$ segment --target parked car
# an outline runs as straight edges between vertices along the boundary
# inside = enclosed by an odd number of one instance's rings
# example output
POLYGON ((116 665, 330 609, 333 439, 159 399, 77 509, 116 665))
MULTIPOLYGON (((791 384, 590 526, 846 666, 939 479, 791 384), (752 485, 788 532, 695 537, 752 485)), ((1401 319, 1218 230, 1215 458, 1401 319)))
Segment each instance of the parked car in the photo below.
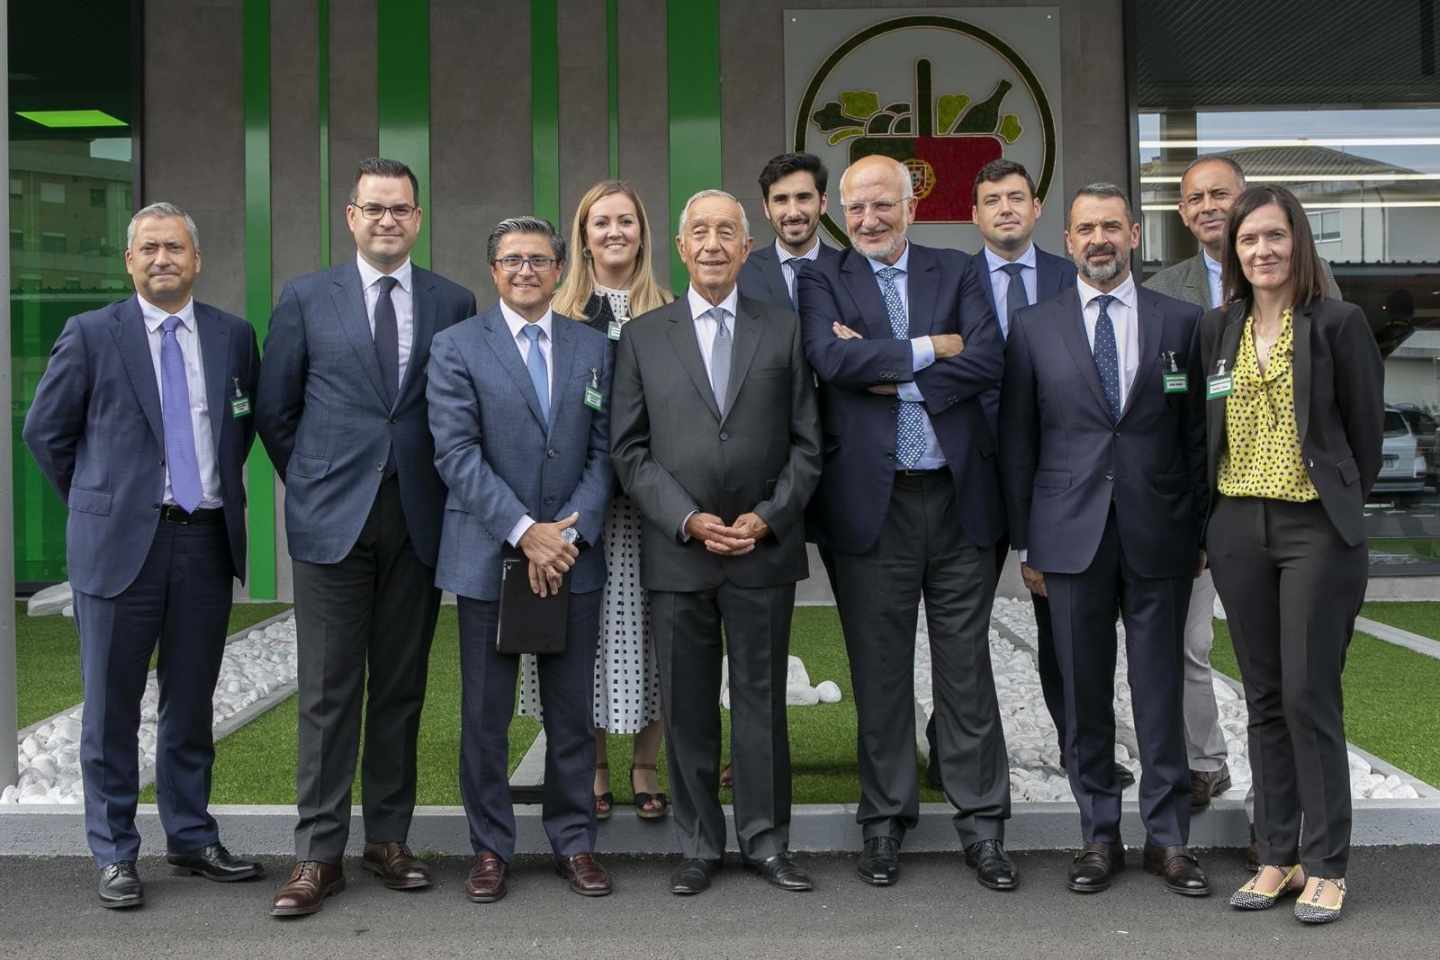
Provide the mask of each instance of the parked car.
POLYGON ((1385 411, 1381 469, 1373 491, 1377 493, 1416 495, 1424 493, 1427 470, 1426 460, 1419 447, 1419 440, 1401 409, 1387 405, 1385 411))
POLYGON ((1440 482, 1440 422, 1419 407, 1412 404, 1395 404, 1394 407, 1401 412, 1417 440, 1418 452, 1425 457, 1427 467, 1427 479, 1433 483, 1440 482))

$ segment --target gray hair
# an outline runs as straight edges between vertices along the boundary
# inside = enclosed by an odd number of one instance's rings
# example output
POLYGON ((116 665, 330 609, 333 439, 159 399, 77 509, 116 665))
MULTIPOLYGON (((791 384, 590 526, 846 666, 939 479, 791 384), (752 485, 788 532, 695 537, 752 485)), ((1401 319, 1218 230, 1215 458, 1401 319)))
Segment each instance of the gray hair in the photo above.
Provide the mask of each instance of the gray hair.
POLYGON ((1206 163, 1215 162, 1227 166, 1237 179, 1242 192, 1246 187, 1246 177, 1241 165, 1233 158, 1224 154, 1206 154, 1197 157, 1188 163, 1181 175, 1181 182, 1194 169, 1206 163))
POLYGON ((1067 230, 1070 224, 1070 209, 1073 205, 1074 201, 1084 196, 1106 199, 1116 198, 1123 202, 1127 221, 1133 224, 1135 220, 1131 208, 1128 194, 1119 186, 1110 182, 1099 181, 1087 184, 1076 191, 1066 211, 1065 224, 1067 230))
MULTIPOLYGON (((902 181, 900 202, 914 197, 914 180, 905 164, 893 158, 888 158, 899 168, 898 172, 902 181)), ((841 206, 845 206, 845 181, 851 170, 856 165, 853 163, 840 174, 839 187, 841 206)))
POLYGON ((740 212, 740 221, 744 237, 748 239, 750 234, 748 219, 743 206, 737 198, 728 192, 717 189, 704 189, 691 196, 685 204, 681 212, 678 223, 678 233, 683 235, 687 225, 691 208, 694 203, 700 200, 714 197, 723 198, 735 203, 740 212))
POLYGON ((548 239, 556 260, 563 263, 566 259, 566 241, 548 220, 530 215, 502 219, 492 231, 487 242, 487 263, 492 263, 496 260, 501 239, 507 235, 516 233, 541 235, 548 239))
POLYGON ((160 218, 178 218, 183 220, 190 237, 193 248, 198 252, 200 248, 196 224, 190 215, 180 207, 172 203, 162 201, 149 204, 135 213, 128 224, 126 234, 126 248, 129 249, 133 244, 137 223, 143 219, 160 218))

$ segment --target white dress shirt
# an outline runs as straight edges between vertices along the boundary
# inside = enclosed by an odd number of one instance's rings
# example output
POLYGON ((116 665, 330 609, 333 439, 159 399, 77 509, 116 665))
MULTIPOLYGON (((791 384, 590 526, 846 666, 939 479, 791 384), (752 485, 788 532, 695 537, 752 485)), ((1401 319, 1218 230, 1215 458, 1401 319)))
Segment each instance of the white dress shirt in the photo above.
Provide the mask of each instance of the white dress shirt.
MULTIPOLYGON (((878 276, 879 271, 888 267, 902 271, 893 281, 905 310, 907 323, 909 319, 908 280, 908 259, 910 248, 907 240, 905 248, 893 264, 866 257, 873 270, 878 276)), ((926 470, 943 468, 947 462, 940 447, 927 411, 923 421, 925 436, 925 449, 918 461, 909 469, 926 470)), ((912 354, 912 371, 918 371, 926 368, 935 362, 933 343, 929 335, 910 339, 912 354)), ((925 398, 914 380, 897 384, 897 396, 902 400, 923 403, 925 398)), ((896 459, 898 469, 905 469, 896 459)), ((884 321, 889 325, 888 312, 884 321)), ((880 282, 877 275, 877 287, 880 282)))
MULTIPOLYGON (((532 346, 540 350, 545 362, 548 379, 547 389, 553 418, 553 409, 555 401, 554 389, 553 336, 553 312, 547 307, 544 316, 533 324, 541 329, 541 334, 532 346)), ((501 300, 500 310, 519 352, 522 365, 528 365, 532 341, 523 331, 530 323, 501 300)), ((506 540, 513 546, 518 547, 520 539, 536 521, 528 515, 520 518, 512 528, 506 540)))
MULTIPOLYGON (((223 506, 214 438, 211 427, 202 356, 196 323, 193 298, 176 315, 182 322, 176 327, 176 337, 183 356, 192 427, 202 495, 199 508, 217 508, 223 506)), ((147 333, 147 338, 163 412, 164 404, 164 384, 161 361, 164 322, 171 314, 137 295, 147 333)), ((163 503, 175 505, 170 476, 168 455, 164 473, 163 503)))
POLYGON ((1021 274, 1027 293, 1027 304, 1037 303, 1038 268, 1035 248, 1032 242, 1021 255, 1013 261, 1005 259, 992 251, 988 246, 984 246, 984 254, 987 264, 997 317, 1003 337, 1008 337, 1008 300, 1011 277, 1003 268, 1010 263, 1018 263, 1025 267, 1021 274))
POLYGON ((1214 259, 1202 248, 1202 253, 1209 283, 1210 303, 1211 308, 1221 305, 1222 289, 1222 264, 1214 259))
MULTIPOLYGON (((411 260, 407 257, 403 263, 388 275, 396 279, 397 283, 390 293, 396 319, 398 340, 398 365, 399 383, 393 386, 398 396, 400 385, 404 383, 409 360, 412 352, 414 328, 414 308, 411 260)), ((379 280, 384 275, 357 253, 357 265, 360 273, 370 331, 373 339, 375 330, 375 310, 380 294, 379 280)))
POLYGON ((782 276, 785 281, 792 305, 796 302, 796 291, 797 275, 795 266, 789 262, 793 257, 813 262, 818 259, 821 242, 818 235, 813 238, 814 242, 807 252, 797 255, 792 254, 782 246, 778 239, 773 243, 777 259, 781 266, 782 276))
POLYGON ((738 300, 738 287, 733 287, 725 299, 719 305, 711 304, 691 286, 687 289, 687 297, 703 362, 713 387, 712 361, 714 340, 718 327, 717 320, 708 312, 717 307, 724 311, 733 343, 737 321, 736 312, 738 300))
MULTIPOLYGON (((1120 403, 1123 410, 1137 371, 1139 363, 1137 297, 1133 274, 1108 294, 1116 299, 1110 303, 1107 312, 1114 329, 1120 373, 1120 403)), ((1103 293, 1086 283, 1083 277, 1076 278, 1087 337, 1093 353, 1096 329, 1099 317, 1099 304, 1095 301, 1103 293)))

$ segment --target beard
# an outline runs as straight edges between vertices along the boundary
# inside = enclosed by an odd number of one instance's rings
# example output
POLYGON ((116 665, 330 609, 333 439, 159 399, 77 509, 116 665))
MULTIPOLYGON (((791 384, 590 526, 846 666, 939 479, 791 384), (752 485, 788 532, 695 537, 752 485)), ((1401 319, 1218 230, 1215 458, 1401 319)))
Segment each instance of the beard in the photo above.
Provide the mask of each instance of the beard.
POLYGON ((1078 272, 1088 280, 1103 283, 1115 278, 1124 269, 1122 258, 1113 244, 1106 243, 1086 246, 1077 264, 1078 272), (1089 260, 1092 254, 1110 254, 1111 259, 1107 264, 1095 265, 1089 260))
POLYGON ((897 257, 904 247, 906 239, 904 234, 892 231, 884 237, 871 240, 859 234, 852 238, 852 243, 866 257, 887 262, 897 257))

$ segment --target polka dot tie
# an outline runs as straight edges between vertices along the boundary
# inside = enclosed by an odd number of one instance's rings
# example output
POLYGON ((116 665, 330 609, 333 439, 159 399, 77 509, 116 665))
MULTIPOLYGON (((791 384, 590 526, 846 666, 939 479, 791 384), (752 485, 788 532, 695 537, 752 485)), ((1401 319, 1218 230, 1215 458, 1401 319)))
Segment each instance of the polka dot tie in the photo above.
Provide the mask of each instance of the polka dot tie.
POLYGON ((1114 327, 1107 308, 1117 299, 1109 295, 1101 295, 1094 300, 1099 306, 1099 314, 1095 330, 1093 349, 1094 359, 1104 393, 1113 421, 1118 422, 1122 411, 1121 404, 1118 353, 1114 327))
MULTIPOLYGON (((905 467, 912 467, 919 461, 925 450, 926 440, 924 425, 925 414, 922 403, 898 399, 896 456, 899 463, 905 467)), ((893 334, 897 340, 908 340, 908 320, 905 307, 895 281, 902 271, 893 267, 886 267, 876 272, 893 334)))

